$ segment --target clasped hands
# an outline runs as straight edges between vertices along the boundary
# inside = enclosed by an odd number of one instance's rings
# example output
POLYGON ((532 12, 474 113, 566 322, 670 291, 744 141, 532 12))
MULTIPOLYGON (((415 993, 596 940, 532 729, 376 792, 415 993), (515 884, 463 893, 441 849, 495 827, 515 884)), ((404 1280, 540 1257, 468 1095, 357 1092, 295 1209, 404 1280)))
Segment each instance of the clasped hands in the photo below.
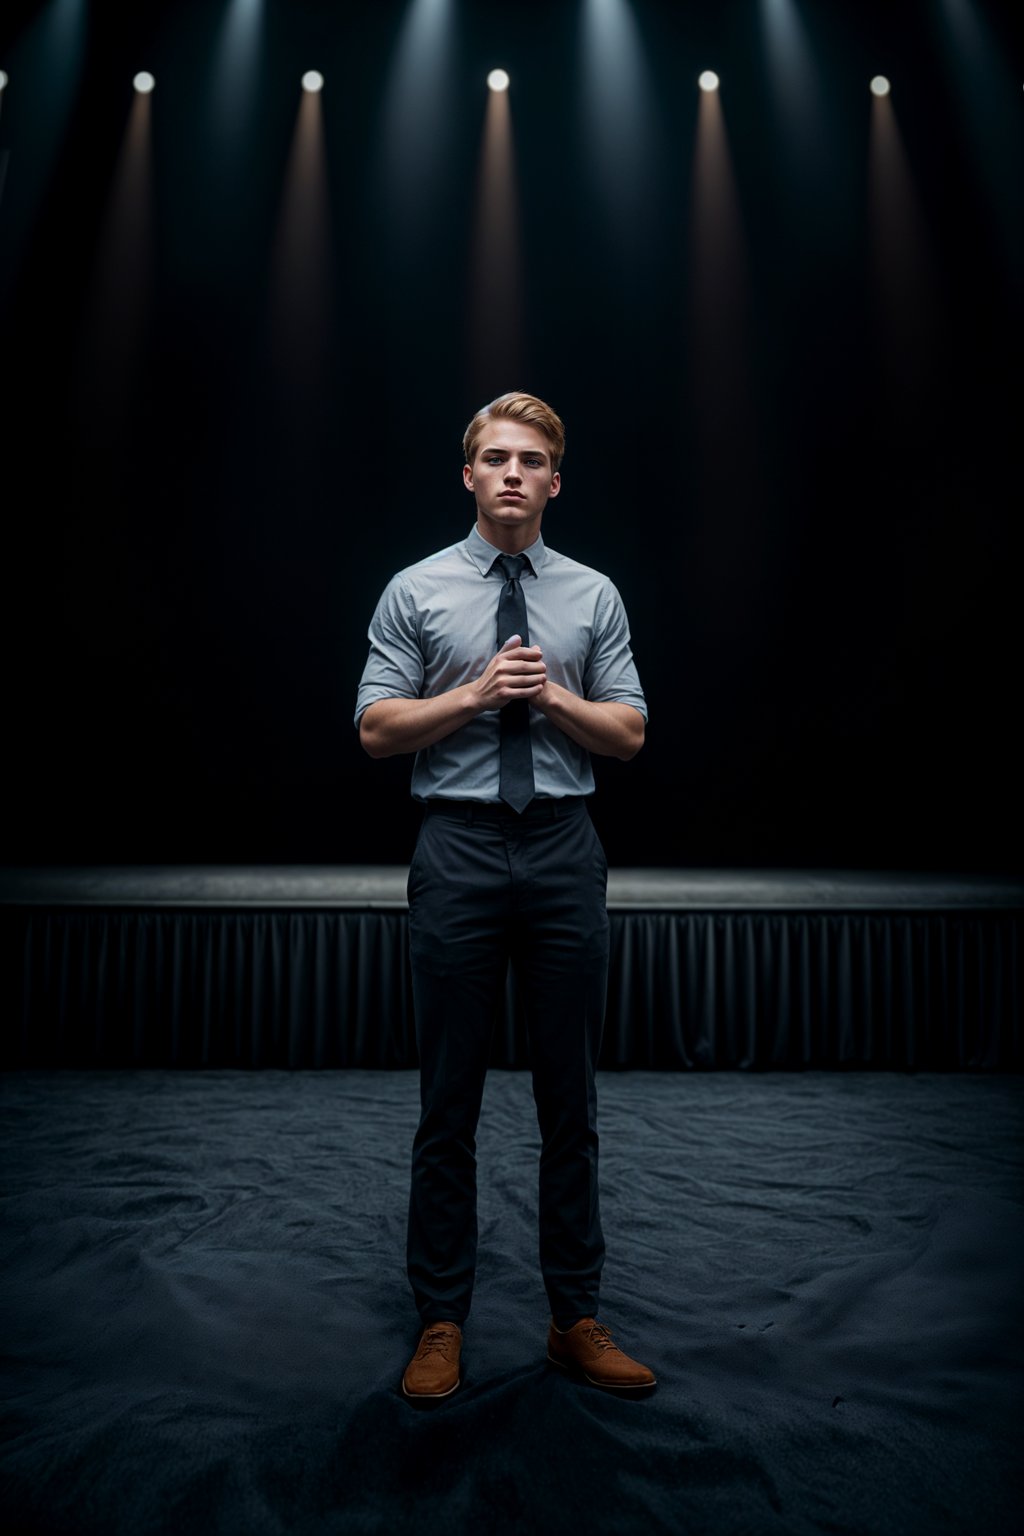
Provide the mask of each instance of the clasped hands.
POLYGON ((644 738, 644 717, 635 707, 618 701, 590 702, 548 678, 540 647, 521 645, 522 637, 515 633, 505 643, 477 679, 427 698, 394 697, 377 700, 364 711, 360 725, 360 739, 371 758, 424 750, 453 733, 475 715, 499 710, 517 698, 542 709, 549 722, 586 750, 627 760, 639 750, 644 738))
POLYGON ((523 646, 521 635, 513 634, 504 644, 473 685, 481 712, 499 709, 515 699, 538 704, 547 684, 547 672, 540 648, 536 646, 523 646))

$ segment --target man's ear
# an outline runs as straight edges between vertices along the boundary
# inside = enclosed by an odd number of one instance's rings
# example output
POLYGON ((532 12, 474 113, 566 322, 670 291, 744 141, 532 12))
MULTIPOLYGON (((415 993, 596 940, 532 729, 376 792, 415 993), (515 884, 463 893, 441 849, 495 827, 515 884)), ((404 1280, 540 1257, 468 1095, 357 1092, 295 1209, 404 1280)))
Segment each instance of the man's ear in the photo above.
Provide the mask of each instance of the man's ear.
POLYGON ((560 472, 556 471, 552 476, 549 492, 549 498, 557 496, 560 490, 561 486, 560 472))
POLYGON ((465 464, 463 467, 463 478, 465 487, 468 491, 472 492, 474 488, 473 481, 473 474, 471 465, 465 464))

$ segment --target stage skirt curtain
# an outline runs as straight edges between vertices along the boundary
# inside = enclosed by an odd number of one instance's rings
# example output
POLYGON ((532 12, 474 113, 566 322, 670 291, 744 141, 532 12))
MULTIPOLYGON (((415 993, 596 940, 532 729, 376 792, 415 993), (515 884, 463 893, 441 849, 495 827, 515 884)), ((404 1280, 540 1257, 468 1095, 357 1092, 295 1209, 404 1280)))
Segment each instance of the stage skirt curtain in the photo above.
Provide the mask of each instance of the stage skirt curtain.
MULTIPOLYGON (((645 1069, 882 1067, 908 1069, 1021 1069, 1020 914, 1014 913, 773 913, 612 912, 611 957, 602 1067, 645 1069)), ((3 915, 0 996, 5 1067, 413 1067, 416 1054, 404 911, 201 911, 8 909, 3 915)), ((511 976, 495 1027, 492 1064, 518 1068, 530 1062, 526 1027, 511 976)))

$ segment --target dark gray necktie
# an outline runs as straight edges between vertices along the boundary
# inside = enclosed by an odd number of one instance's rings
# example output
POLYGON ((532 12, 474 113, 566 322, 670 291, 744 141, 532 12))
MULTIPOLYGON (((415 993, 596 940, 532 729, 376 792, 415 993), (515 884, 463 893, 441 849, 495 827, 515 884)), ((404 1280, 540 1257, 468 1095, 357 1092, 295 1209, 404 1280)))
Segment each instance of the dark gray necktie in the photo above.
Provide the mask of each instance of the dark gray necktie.
MULTIPOLYGON (((534 776, 530 732, 529 701, 513 699, 500 710, 500 760, 499 795, 514 811, 521 812, 534 796, 534 776)), ((497 621, 497 640, 499 650, 513 634, 520 634, 524 646, 529 645, 526 604, 520 578, 524 567, 530 568, 527 556, 504 555, 494 562, 505 578, 499 599, 497 621)))

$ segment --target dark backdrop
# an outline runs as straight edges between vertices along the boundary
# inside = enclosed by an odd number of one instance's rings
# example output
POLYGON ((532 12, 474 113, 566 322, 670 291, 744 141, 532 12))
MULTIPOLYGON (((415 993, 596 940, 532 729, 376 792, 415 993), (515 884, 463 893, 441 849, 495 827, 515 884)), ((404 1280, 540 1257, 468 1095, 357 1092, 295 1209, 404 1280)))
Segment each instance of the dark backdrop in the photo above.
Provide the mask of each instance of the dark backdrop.
POLYGON ((5 6, 0 63, 11 76, 0 113, 4 429, 5 858, 14 861, 402 861, 415 826, 406 759, 374 764, 362 755, 350 722, 372 606, 392 571, 467 533, 473 508, 460 483, 461 431, 473 408, 505 388, 525 387, 552 401, 569 427, 563 493, 544 521, 551 545, 612 574, 626 602, 652 717, 645 750, 632 764, 601 763, 594 812, 613 863, 1020 868, 1019 763, 1010 746, 1019 706, 1019 572, 1011 545, 1019 517, 1022 114, 1020 6, 863 2, 801 7, 809 90, 785 104, 773 86, 758 0, 684 5, 637 0, 633 96, 594 116, 581 66, 581 3, 451 4, 445 75, 405 153, 393 91, 405 4, 265 3, 259 49, 236 111, 214 91, 226 8, 214 4, 5 6), (743 232, 729 364, 744 396, 708 416, 706 371, 694 328, 696 73, 717 68, 743 232), (478 358, 468 300, 487 68, 510 69, 523 298, 515 360, 478 358), (320 67, 332 258, 313 348, 283 361, 272 322, 294 300, 273 261, 302 69, 320 67), (910 289, 928 295, 911 358, 874 266, 867 79, 881 69, 894 79, 893 107, 921 215, 910 289), (113 362, 105 218, 138 67, 153 69, 150 245, 113 362), (959 56, 948 29, 953 11, 968 11, 978 49, 959 56))

